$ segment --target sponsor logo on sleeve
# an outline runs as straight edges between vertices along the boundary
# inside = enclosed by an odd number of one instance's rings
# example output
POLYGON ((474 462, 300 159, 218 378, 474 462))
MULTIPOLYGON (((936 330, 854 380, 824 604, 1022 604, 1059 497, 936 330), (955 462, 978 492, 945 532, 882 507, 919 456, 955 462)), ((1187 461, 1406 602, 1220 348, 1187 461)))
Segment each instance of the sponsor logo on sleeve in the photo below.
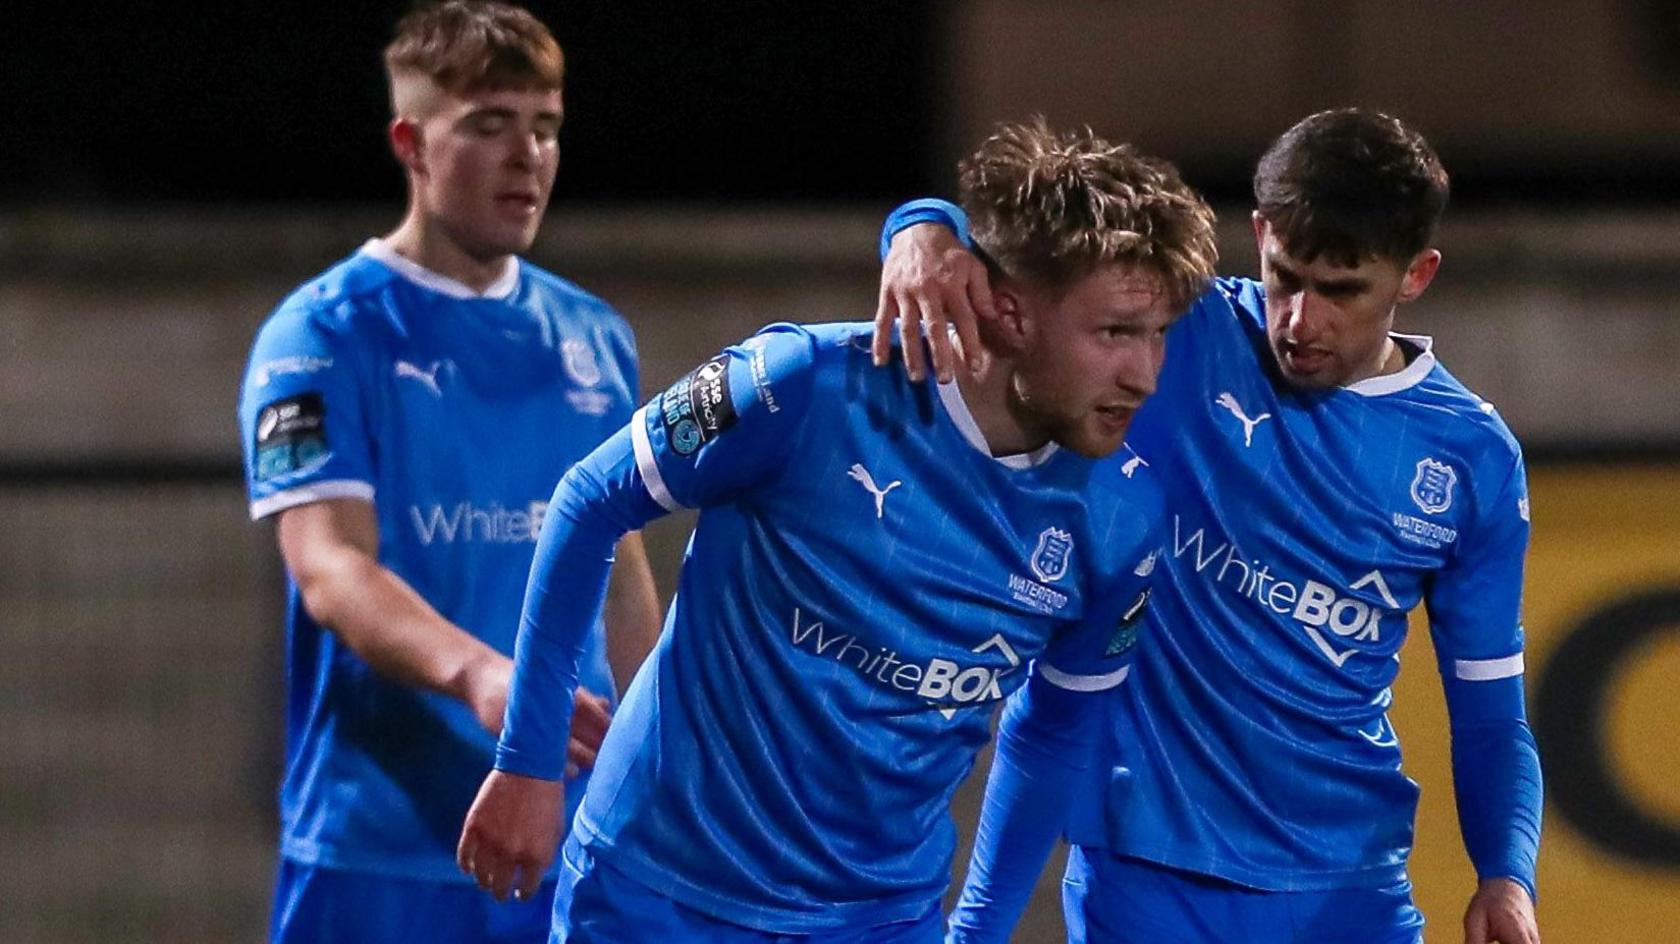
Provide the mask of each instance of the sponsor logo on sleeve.
POLYGON ((729 391, 728 354, 720 354, 677 381, 660 396, 659 412, 667 438, 676 454, 690 456, 733 425, 738 418, 729 391))
POLYGON ((257 418, 253 453, 256 481, 264 481, 306 470, 324 462, 328 454, 325 427, 325 405, 320 393, 310 392, 276 401, 263 407, 257 418))
POLYGON ((1146 588, 1128 608, 1121 618, 1103 653, 1104 657, 1117 657, 1124 654, 1135 646, 1142 615, 1147 608, 1150 592, 1146 588))
POLYGON ((269 360, 258 366, 253 373, 254 386, 265 386, 273 379, 280 376, 295 374, 307 375, 332 367, 334 361, 330 358, 323 358, 304 355, 298 355, 269 360))

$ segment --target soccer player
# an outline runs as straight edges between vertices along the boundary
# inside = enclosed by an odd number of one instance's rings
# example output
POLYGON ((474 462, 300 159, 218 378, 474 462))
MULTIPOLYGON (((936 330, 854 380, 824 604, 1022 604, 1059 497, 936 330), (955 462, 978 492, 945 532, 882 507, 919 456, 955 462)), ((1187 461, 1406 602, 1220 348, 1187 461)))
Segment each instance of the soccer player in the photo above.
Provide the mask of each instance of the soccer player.
MULTIPOLYGON (((1392 117, 1354 109, 1313 114, 1280 137, 1260 160, 1254 183, 1261 280, 1218 279, 1171 331, 1160 391, 1138 417, 1129 441, 1163 484, 1170 519, 1168 553, 1140 642, 1133 680, 1109 699, 1104 748, 1114 755, 1082 789, 1101 816, 1059 816, 1075 799, 1067 746, 1044 747, 1050 732, 1006 718, 968 879, 953 923, 953 941, 1005 940, 1059 830, 1075 842, 1063 891, 1072 939, 1081 941, 1412 942, 1422 925, 1406 874, 1418 788, 1401 771, 1398 740, 1385 715, 1409 610, 1426 605, 1451 719, 1455 782, 1463 836, 1481 882, 1464 917, 1466 942, 1535 943, 1534 878, 1540 819, 1540 766, 1524 714, 1519 606, 1529 515, 1521 451, 1492 405, 1473 395, 1437 361, 1429 338, 1394 333, 1394 310, 1426 290, 1441 260, 1429 243, 1448 194, 1447 175, 1425 139, 1392 117)), ((971 334, 972 302, 986 322, 985 269, 958 245, 956 208, 923 201, 903 207, 890 222, 876 350, 891 340, 890 318, 923 309, 971 334), (892 237, 901 219, 944 221, 892 237)))
POLYGON ((871 367, 868 323, 771 327, 703 364, 645 407, 560 483, 541 535, 518 643, 507 729, 461 839, 460 863, 499 896, 541 874, 556 835, 561 751, 579 647, 599 605, 607 555, 618 535, 679 506, 702 509, 663 636, 626 696, 566 845, 553 931, 568 942, 687 941, 929 942, 944 934, 940 906, 955 838, 946 804, 988 736, 989 708, 1025 682, 1036 702, 1080 701, 1125 679, 1132 635, 1162 543, 1159 492, 1139 462, 1094 463, 1120 448, 1133 411, 1154 388, 1165 328, 1212 276, 1212 214, 1169 167, 1084 133, 1056 135, 1041 125, 1005 126, 961 164, 962 197, 995 268, 997 317, 982 333, 979 372, 950 384, 917 383, 871 367))
MULTIPOLYGON (((385 55, 394 113, 388 138, 408 178, 408 208, 399 226, 299 288, 266 320, 254 343, 239 409, 252 518, 273 518, 287 573, 287 752, 281 795, 281 854, 270 934, 275 941, 539 941, 547 936, 545 903, 497 905, 478 893, 453 867, 453 844, 501 729, 523 585, 547 499, 564 470, 622 425, 637 401, 637 368, 631 331, 608 305, 515 256, 533 241, 556 176, 563 54, 546 28, 524 10, 496 3, 452 2, 418 9, 400 21, 385 55)), ((612 646, 590 624, 570 757, 587 768, 605 727, 614 678, 627 681, 657 635, 658 608, 640 537, 620 543, 611 606, 612 646)))

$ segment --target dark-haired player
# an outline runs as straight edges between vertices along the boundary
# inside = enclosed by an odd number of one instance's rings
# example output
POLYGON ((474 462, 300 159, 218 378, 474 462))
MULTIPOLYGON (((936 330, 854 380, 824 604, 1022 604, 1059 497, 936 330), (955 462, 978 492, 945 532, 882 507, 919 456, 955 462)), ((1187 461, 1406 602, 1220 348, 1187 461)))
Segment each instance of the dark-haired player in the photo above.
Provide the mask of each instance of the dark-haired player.
MULTIPOLYGON (((1391 116, 1353 109, 1313 114, 1280 137, 1261 159, 1254 181, 1261 280, 1218 279, 1171 331, 1159 391, 1139 416, 1130 443, 1163 484, 1169 508, 1168 546, 1131 680, 1110 699, 1105 744, 1116 755, 1092 783, 1066 763, 1084 752, 1064 719, 1007 712, 968 882, 953 921, 953 941, 1005 940, 1059 831, 1074 841, 1064 893, 1073 939, 1109 942, 1415 942, 1422 924, 1406 873, 1418 787, 1402 773, 1397 736, 1385 717, 1409 610, 1426 605, 1451 719, 1455 781, 1464 840, 1481 881, 1465 916, 1466 941, 1537 942, 1533 898, 1541 803, 1540 764, 1524 716, 1520 599, 1529 510, 1521 452, 1500 417, 1437 362, 1429 339, 1393 332, 1394 310, 1425 292, 1441 260, 1431 238, 1447 197, 1447 176, 1425 139, 1391 116)), ((970 331, 970 304, 986 302, 984 270, 943 226, 918 226, 894 242, 884 278, 878 345, 897 311, 927 310, 970 331)), ((954 210, 922 201, 903 208, 887 226, 932 219, 959 226, 954 210)))

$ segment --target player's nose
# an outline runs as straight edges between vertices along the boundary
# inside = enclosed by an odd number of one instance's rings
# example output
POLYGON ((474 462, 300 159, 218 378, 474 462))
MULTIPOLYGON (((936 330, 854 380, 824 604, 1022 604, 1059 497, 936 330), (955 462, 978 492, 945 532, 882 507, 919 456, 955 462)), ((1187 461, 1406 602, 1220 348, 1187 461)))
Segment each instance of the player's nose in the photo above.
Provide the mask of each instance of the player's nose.
POLYGON ((1285 321, 1288 339, 1298 343, 1309 344, 1316 340, 1322 331, 1324 310, 1326 303, 1322 297, 1307 289, 1303 289, 1289 296, 1286 302, 1288 309, 1285 321))

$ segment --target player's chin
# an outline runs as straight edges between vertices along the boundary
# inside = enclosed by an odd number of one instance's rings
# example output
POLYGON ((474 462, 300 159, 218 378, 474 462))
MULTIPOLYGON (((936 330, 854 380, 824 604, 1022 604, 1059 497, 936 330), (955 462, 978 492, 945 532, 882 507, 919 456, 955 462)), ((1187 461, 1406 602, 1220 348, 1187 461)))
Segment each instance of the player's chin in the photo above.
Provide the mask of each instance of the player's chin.
POLYGON ((1130 424, 1130 414, 1123 419, 1099 412, 1081 422, 1070 426, 1056 439, 1061 446, 1086 458, 1099 459, 1111 455, 1121 447, 1130 424))

